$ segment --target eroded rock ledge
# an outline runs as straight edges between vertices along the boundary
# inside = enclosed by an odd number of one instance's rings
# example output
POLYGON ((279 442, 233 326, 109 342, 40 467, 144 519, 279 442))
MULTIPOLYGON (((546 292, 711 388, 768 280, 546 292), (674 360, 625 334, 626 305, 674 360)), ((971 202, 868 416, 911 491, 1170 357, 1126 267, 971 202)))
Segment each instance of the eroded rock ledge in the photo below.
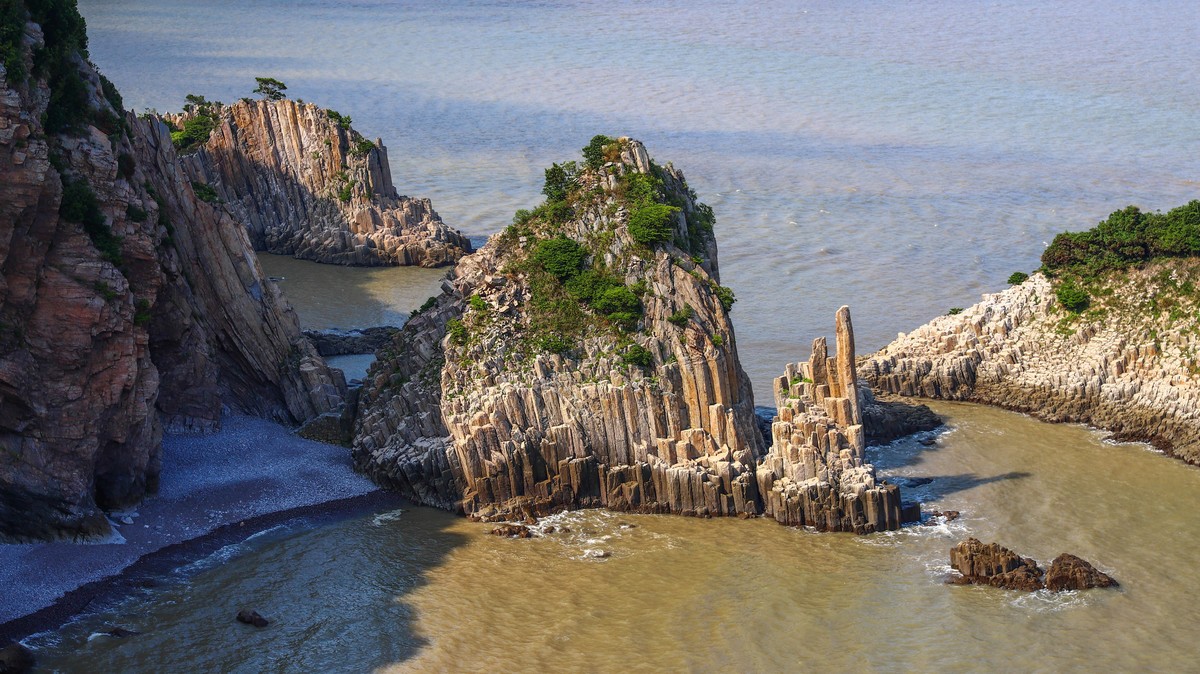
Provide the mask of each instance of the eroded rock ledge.
POLYGON ((878 390, 893 394, 978 402, 1020 411, 1051 422, 1081 422, 1114 432, 1120 439, 1147 440, 1191 464, 1200 461, 1200 394, 1196 350, 1200 343, 1196 328, 1194 299, 1179 290, 1200 275, 1197 260, 1167 260, 1116 275, 1110 281, 1111 292, 1099 299, 1091 310, 1076 316, 1061 308, 1050 281, 1040 274, 1002 292, 984 296, 981 302, 957 314, 939 317, 898 339, 860 364, 860 374, 878 390), (1159 309, 1156 302, 1170 299, 1172 306, 1159 309))
POLYGON ((351 265, 416 265, 430 267, 452 264, 472 249, 467 238, 441 221, 428 199, 400 196, 393 184, 385 146, 378 140, 372 143, 319 106, 289 100, 245 100, 219 109, 216 127, 199 151, 180 158, 189 179, 210 185, 236 218, 246 224, 254 249, 320 262, 351 265))
POLYGON ((677 169, 652 163, 640 142, 621 138, 602 147, 605 160, 574 175, 564 200, 547 203, 462 261, 434 306, 410 320, 391 346, 381 351, 363 390, 353 453, 357 465, 380 482, 422 503, 488 518, 523 518, 571 508, 600 507, 635 512, 744 517, 766 514, 788 524, 862 533, 899 527, 902 519, 898 487, 876 483, 873 469, 862 461, 865 436, 861 425, 848 310, 838 313, 840 354, 833 372, 815 368, 820 384, 795 386, 796 398, 782 398, 772 448, 765 453, 754 416, 751 386, 739 363, 728 311, 733 295, 720 286, 710 211, 696 200, 677 169), (647 195, 647 185, 657 185, 654 200, 671 206, 668 235, 648 246, 630 234, 638 212, 659 207, 634 204, 632 195, 647 195), (587 251, 581 268, 564 270, 567 280, 560 286, 536 260, 548 248, 570 249, 576 244, 587 251), (637 306, 608 310, 609 294, 576 305, 571 284, 603 278, 614 299, 633 292, 637 306))
POLYGON ((949 584, 964 585, 976 584, 1030 592, 1045 589, 1056 592, 1119 586, 1117 581, 1097 569, 1088 562, 1072 554, 1064 553, 1055 558, 1047 571, 1043 570, 1034 559, 1022 556, 996 543, 985 544, 973 537, 950 549, 950 565, 961 574, 948 580, 949 584))

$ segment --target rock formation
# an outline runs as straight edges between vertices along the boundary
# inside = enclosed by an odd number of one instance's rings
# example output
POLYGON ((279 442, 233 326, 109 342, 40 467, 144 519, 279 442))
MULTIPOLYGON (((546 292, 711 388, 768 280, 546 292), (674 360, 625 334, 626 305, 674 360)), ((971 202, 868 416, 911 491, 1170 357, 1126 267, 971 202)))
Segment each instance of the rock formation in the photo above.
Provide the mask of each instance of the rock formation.
POLYGON ((1061 591, 1080 590, 1101 587, 1115 587, 1119 585, 1116 580, 1104 573, 1094 568, 1092 564, 1074 555, 1063 553, 1053 560, 1045 576, 1045 587, 1052 591, 1061 591))
POLYGON ((1200 462, 1200 387, 1196 314, 1200 303, 1186 290, 1195 279, 1200 282, 1200 260, 1168 260, 1112 276, 1107 294, 1098 297, 1092 310, 1076 315, 1061 308, 1050 280, 1039 274, 1000 293, 985 295, 981 302, 955 315, 942 316, 899 338, 860 364, 859 373, 880 391, 902 395, 979 402, 1024 412, 1047 421, 1085 423, 1115 432, 1119 438, 1148 441, 1188 462, 1200 462))
POLYGON ((1046 589, 1053 591, 1079 590, 1100 587, 1117 587, 1118 583, 1083 559, 1067 553, 1059 555, 1052 563, 1049 570, 1044 572, 1033 559, 1021 556, 995 543, 985 544, 973 537, 950 549, 950 565, 962 575, 953 578, 948 582, 960 585, 979 584, 1008 589, 1031 591, 1046 589))
MULTIPOLYGON (((417 265, 429 267, 452 264, 472 248, 468 239, 442 222, 428 200, 399 195, 393 185, 386 149, 378 139, 373 144, 351 128, 341 116, 312 104, 286 100, 245 100, 215 109, 216 125, 207 142, 194 153, 181 158, 190 180, 209 185, 235 216, 247 226, 255 249, 321 262, 351 265, 417 265)), ((173 117, 177 123, 187 117, 173 117)))
POLYGON ((1008 589, 1031 591, 1043 589, 1044 585, 1041 578, 1043 571, 1032 558, 1025 558, 996 543, 985 544, 974 538, 970 538, 950 549, 950 565, 962 575, 948 581, 953 584, 965 585, 970 584, 979 584, 1008 589))
POLYGON ((815 339, 808 363, 788 364, 785 374, 776 380, 774 389, 778 414, 772 425, 772 446, 757 470, 758 490, 763 500, 766 514, 785 524, 813 526, 820 530, 868 532, 897 529, 904 520, 899 487, 876 481, 874 467, 864 462, 866 442, 855 363, 853 330, 848 307, 843 306, 836 314, 836 357, 829 357, 825 337, 815 339))
POLYGON ((90 536, 110 530, 101 510, 130 505, 157 486, 162 430, 211 430, 218 426, 223 406, 292 423, 338 408, 344 387, 339 371, 329 369, 301 334, 294 313, 258 267, 243 226, 223 211, 198 199, 178 163, 165 125, 121 113, 119 94, 87 63, 82 19, 70 8, 34 6, 32 12, 50 13, 47 32, 29 21, 20 42, 21 67, 4 70, 0 104, 0 450, 0 537, 90 536), (32 52, 44 47, 42 67, 34 69, 32 52))
POLYGON ((733 294, 720 286, 710 210, 697 203, 678 170, 653 164, 640 142, 602 138, 604 161, 580 170, 573 164, 547 170, 547 203, 532 213, 519 213, 514 225, 462 262, 434 305, 411 319, 391 346, 380 352, 363 391, 354 450, 355 463, 377 480, 423 503, 488 518, 529 516, 567 508, 604 507, 616 510, 710 516, 770 514, 782 522, 828 530, 865 532, 899 527, 901 518, 898 488, 875 483, 873 468, 861 462, 864 445, 848 311, 839 312, 839 353, 829 364, 819 355, 821 389, 806 390, 807 403, 784 401, 776 425, 778 442, 761 467, 762 437, 757 430, 750 384, 740 365, 728 313, 733 294), (567 188, 556 187, 554 175, 569 177, 567 188), (645 228, 654 213, 664 219, 645 228))

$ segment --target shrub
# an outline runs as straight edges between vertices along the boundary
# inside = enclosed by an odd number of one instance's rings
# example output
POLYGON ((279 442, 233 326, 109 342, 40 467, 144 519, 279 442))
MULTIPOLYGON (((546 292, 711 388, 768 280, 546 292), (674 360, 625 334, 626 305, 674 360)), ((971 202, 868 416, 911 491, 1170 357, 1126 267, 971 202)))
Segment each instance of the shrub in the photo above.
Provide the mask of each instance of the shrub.
POLYGON ((370 152, 376 148, 375 143, 364 138, 357 141, 354 146, 350 149, 350 153, 354 156, 359 157, 366 157, 370 152))
POLYGON ((1056 237, 1042 254, 1043 268, 1051 272, 1062 271, 1073 273, 1087 279, 1111 269, 1121 268, 1158 257, 1191 256, 1200 254, 1200 201, 1195 200, 1165 213, 1144 213, 1134 205, 1114 212, 1094 228, 1085 232, 1065 232, 1056 237))
POLYGON ((96 248, 100 253, 102 258, 118 266, 122 265, 121 249, 122 237, 113 234, 99 206, 98 200, 88 184, 83 180, 65 183, 59 210, 59 214, 64 220, 81 224, 96 248))
POLYGON ((694 309, 689 305, 685 305, 682 309, 670 315, 667 320, 677 326, 684 327, 694 315, 694 309))
POLYGON ((151 310, 151 304, 149 300, 144 298, 136 300, 135 307, 135 311, 133 319, 134 324, 138 326, 144 326, 149 323, 152 317, 151 310))
POLYGON ((103 74, 97 73, 100 81, 103 94, 105 98, 116 112, 120 113, 124 111, 123 99, 113 83, 106 77, 103 74))
POLYGON ((626 313, 636 315, 641 314, 641 303, 637 296, 625 285, 606 289, 601 296, 595 299, 592 305, 594 309, 605 314, 626 313))
POLYGON ((216 126, 216 115, 198 114, 184 121, 182 130, 171 133, 172 142, 180 153, 186 153, 197 148, 205 143, 216 126))
POLYGON ((211 204, 217 204, 221 202, 218 192, 209 184, 195 181, 191 181, 191 185, 196 196, 201 200, 211 204))
POLYGON ((1019 285, 1025 282, 1030 277, 1026 272, 1015 272, 1008 277, 1007 282, 1010 285, 1019 285))
POLYGON ((1074 313, 1078 313, 1086 309, 1090 302, 1090 298, 1086 291, 1079 287, 1074 281, 1068 280, 1063 280, 1055 291, 1056 296, 1061 305, 1066 309, 1074 313))
POLYGON ((954 307, 949 309, 946 315, 951 316, 961 314, 964 309, 961 307, 954 307))
POLYGON ((606 291, 622 285, 621 281, 612 276, 593 269, 587 269, 565 281, 565 287, 568 293, 578 301, 591 305, 603 296, 606 291))
POLYGON ((532 260, 548 272, 561 280, 567 279, 579 273, 587 253, 585 249, 577 242, 564 236, 560 236, 552 239, 541 240, 537 243, 532 256, 532 260))
POLYGON ((327 109, 326 111, 328 118, 337 123, 339 127, 345 130, 350 128, 353 119, 349 115, 344 116, 332 109, 327 109))
POLYGON ((126 211, 126 215, 132 222, 145 222, 148 213, 143 209, 133 204, 128 204, 126 211))
POLYGON ((455 318, 447 321, 446 325, 446 329, 453 343, 461 346, 467 343, 469 336, 467 328, 460 319, 455 318))
POLYGON ((591 140, 587 146, 582 149, 582 154, 586 164, 589 168, 596 169, 600 168, 605 162, 605 152, 607 147, 615 142, 615 140, 605 135, 596 135, 591 140))
POLYGON ((536 341, 536 345, 543 351, 562 354, 574 349, 574 342, 568 338, 559 334, 543 334, 536 341))
POLYGON ((679 212, 679 208, 662 204, 652 204, 638 209, 630 216, 628 228, 630 235, 638 242, 647 245, 652 245, 670 240, 674 233, 673 215, 679 212))
POLYGON ((736 298, 732 289, 728 287, 719 285, 714 285, 713 291, 724 310, 728 312, 736 301, 736 298))
POLYGON ((476 293, 468 298, 468 303, 471 308, 482 313, 488 309, 488 303, 476 293))
POLYGON ((724 335, 714 334, 711 339, 713 345, 717 347, 723 346, 725 342, 724 335))
POLYGON ((338 195, 339 200, 344 203, 351 201, 354 183, 353 181, 347 181, 339 192, 338 195))
POLYGON ((622 359, 625 364, 641 367, 650 367, 653 363, 653 354, 645 348, 637 344, 631 344, 622 355, 622 359))
POLYGON ((429 310, 435 306, 438 298, 435 296, 431 296, 417 309, 410 314, 410 319, 429 310))

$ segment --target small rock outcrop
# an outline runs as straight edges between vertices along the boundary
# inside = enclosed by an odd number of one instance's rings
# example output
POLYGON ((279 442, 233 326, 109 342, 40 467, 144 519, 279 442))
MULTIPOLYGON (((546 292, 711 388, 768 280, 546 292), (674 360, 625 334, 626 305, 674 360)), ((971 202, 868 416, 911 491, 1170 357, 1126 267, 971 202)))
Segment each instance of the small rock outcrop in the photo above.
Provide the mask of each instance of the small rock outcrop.
POLYGON ((1115 579, 1096 569, 1089 562, 1071 554, 1063 553, 1053 560, 1045 576, 1045 587, 1052 591, 1060 591, 1081 590, 1093 588, 1115 587, 1119 585, 1115 579))
MULTIPOLYGON (((196 152, 181 157, 181 163, 190 180, 208 185, 236 218, 247 226, 254 249, 320 262, 350 265, 416 265, 431 267, 452 264, 472 249, 468 238, 444 224, 427 199, 399 196, 393 184, 385 146, 365 139, 338 114, 312 104, 288 100, 245 100, 229 105, 212 104, 204 112, 215 116, 215 126, 207 141, 196 152)), ((186 121, 187 115, 170 118, 176 123, 186 121)))
POLYGON ((36 657, 30 649, 18 643, 14 643, 0 649, 0 674, 26 674, 34 670, 36 663, 36 657))
POLYGON ((985 544, 973 537, 950 549, 950 565, 961 574, 947 582, 960 585, 978 584, 1030 592, 1045 589, 1052 591, 1080 590, 1099 587, 1118 587, 1117 581, 1096 569, 1088 562, 1076 556, 1065 553, 1058 556, 1052 563, 1048 571, 1043 571, 1032 558, 1022 557, 1016 553, 995 543, 985 544))
POLYGON ((379 326, 360 329, 344 330, 333 329, 320 331, 305 330, 304 334, 313 344, 322 357, 358 354, 372 354, 392 341, 399 329, 388 326, 379 326))
POLYGON ((1106 294, 1097 296, 1090 310, 1076 315, 1061 306, 1051 280, 1039 273, 1002 292, 985 295, 981 302, 957 314, 939 317, 898 339, 860 363, 859 372, 876 390, 892 394, 984 403, 1027 413, 1045 421, 1084 423, 1114 432, 1119 439, 1144 440, 1190 463, 1200 462, 1200 377, 1196 349, 1200 344, 1195 316, 1200 303, 1187 289, 1200 282, 1200 260, 1173 259, 1111 275, 1106 294))
POLYGON ((814 340, 809 362, 788 365, 784 375, 776 380, 774 389, 778 414, 772 424, 772 445, 757 470, 758 491, 763 500, 765 513, 783 524, 814 527, 819 530, 864 533, 898 529, 904 520, 899 487, 876 480, 874 468, 865 462, 866 441, 855 361, 853 328, 848 306, 840 308, 836 315, 836 356, 830 358, 825 337, 814 340))
POLYGON ((90 537, 111 531, 101 510, 132 505, 157 487, 162 432, 166 430, 205 431, 217 428, 224 407, 293 424, 340 407, 345 384, 301 334, 294 313, 257 264, 243 225, 197 197, 179 166, 165 125, 123 113, 118 92, 85 59, 83 23, 71 4, 29 4, 33 18, 53 27, 44 34, 37 21, 27 22, 21 44, 24 68, 2 73, 0 104, 0 538, 90 537), (54 61, 34 69, 35 50, 54 61))
POLYGON ((241 609, 236 616, 237 622, 253 626, 257 628, 263 628, 269 626, 269 621, 256 611, 248 609, 241 609))
POLYGON ((1016 553, 996 543, 985 544, 974 537, 950 549, 950 564, 962 575, 949 580, 953 584, 979 584, 1008 589, 1032 591, 1043 589, 1044 585, 1041 579, 1043 571, 1032 558, 1022 557, 1016 553))

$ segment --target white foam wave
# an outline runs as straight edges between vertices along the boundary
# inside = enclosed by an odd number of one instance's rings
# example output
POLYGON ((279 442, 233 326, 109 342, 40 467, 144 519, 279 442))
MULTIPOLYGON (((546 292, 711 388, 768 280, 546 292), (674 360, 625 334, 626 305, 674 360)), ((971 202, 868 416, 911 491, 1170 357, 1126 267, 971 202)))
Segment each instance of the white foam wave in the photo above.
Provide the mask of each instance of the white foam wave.
POLYGON ((400 519, 405 511, 402 509, 398 509, 376 515, 372 520, 372 525, 378 527, 400 519))

